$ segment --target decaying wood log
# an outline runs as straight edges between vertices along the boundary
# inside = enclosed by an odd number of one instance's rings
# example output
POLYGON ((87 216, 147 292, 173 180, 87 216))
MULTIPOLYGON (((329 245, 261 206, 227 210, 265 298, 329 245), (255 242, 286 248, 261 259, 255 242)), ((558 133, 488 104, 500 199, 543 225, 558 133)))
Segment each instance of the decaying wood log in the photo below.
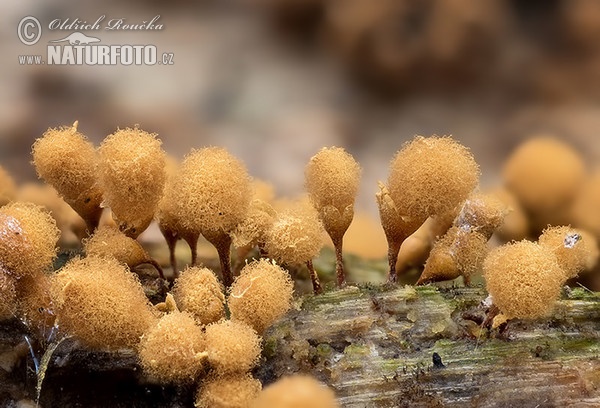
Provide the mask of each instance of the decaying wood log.
POLYGON ((600 406, 600 296, 582 289, 569 290, 564 300, 559 301, 552 317, 533 322, 512 321, 503 332, 480 329, 486 309, 482 301, 487 297, 484 288, 457 288, 407 287, 352 287, 303 299, 299 309, 280 322, 265 335, 265 361, 258 374, 265 383, 283 374, 300 371, 311 373, 334 388, 343 407, 533 407, 600 406), (435 352, 442 359, 433 364, 435 352))
MULTIPOLYGON (((300 299, 296 308, 265 333, 263 359, 253 374, 266 384, 287 373, 309 372, 334 388, 343 407, 600 407, 600 295, 580 289, 567 290, 551 317, 534 322, 512 321, 504 331, 480 329, 487 309, 482 303, 486 296, 484 288, 399 287, 376 285, 346 288, 300 299)), ((86 351, 70 338, 60 344, 51 358, 41 391, 40 406, 131 407, 193 407, 194 387, 165 387, 149 383, 139 368, 134 352, 104 353, 86 351)), ((0 406, 10 406, 20 399, 35 400, 36 378, 30 351, 23 337, 26 333, 16 320, 0 325, 0 406)), ((36 348, 35 353, 40 357, 42 350, 36 348)))

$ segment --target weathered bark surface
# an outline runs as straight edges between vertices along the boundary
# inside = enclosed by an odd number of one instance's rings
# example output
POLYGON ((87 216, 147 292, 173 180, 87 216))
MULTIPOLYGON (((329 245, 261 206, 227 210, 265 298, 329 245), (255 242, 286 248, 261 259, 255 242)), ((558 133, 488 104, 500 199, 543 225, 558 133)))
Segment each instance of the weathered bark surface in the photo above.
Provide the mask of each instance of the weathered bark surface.
POLYGON ((350 288, 305 298, 298 311, 292 313, 265 334, 265 361, 258 374, 265 381, 283 374, 300 371, 312 373, 335 389, 343 407, 533 407, 600 406, 600 297, 580 289, 575 290, 559 302, 552 317, 534 322, 512 321, 503 335, 481 329, 479 324, 485 315, 485 307, 480 303, 487 296, 482 288, 437 289, 433 287, 350 288), (446 368, 435 368, 432 361, 433 352, 440 355, 446 368))
MULTIPOLYGON (((317 296, 308 296, 299 301, 297 309, 280 321, 265 334, 264 359, 254 374, 266 384, 285 373, 302 372, 310 373, 335 388, 342 407, 600 407, 600 297, 580 289, 573 290, 559 302, 552 317, 534 322, 512 321, 504 335, 479 329, 486 309, 480 304, 486 295, 482 288, 458 288, 367 286, 333 291, 317 296), (446 368, 435 368, 432 362, 433 352, 440 355, 446 368)), ((51 358, 41 390, 40 407, 131 407, 193 407, 195 386, 162 386, 149 383, 139 368, 134 352, 106 353, 92 352, 82 349, 71 339, 60 344, 51 358)), ((20 399, 35 400, 36 378, 30 351, 24 339, 26 332, 18 321, 0 324, 0 406, 10 406, 20 399)), ((34 349, 39 359, 44 350, 34 349)))

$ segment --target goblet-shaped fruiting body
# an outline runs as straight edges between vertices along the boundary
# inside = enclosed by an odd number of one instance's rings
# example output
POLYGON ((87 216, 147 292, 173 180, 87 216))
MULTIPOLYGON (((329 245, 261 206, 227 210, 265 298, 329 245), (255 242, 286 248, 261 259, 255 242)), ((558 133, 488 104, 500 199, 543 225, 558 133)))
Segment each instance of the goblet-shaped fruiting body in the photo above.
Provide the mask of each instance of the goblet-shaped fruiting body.
POLYGON ((269 256, 283 264, 297 265, 306 264, 310 275, 315 295, 322 292, 320 281, 312 262, 313 258, 318 255, 323 246, 323 227, 316 211, 309 202, 301 200, 290 205, 287 209, 280 212, 268 233, 265 248, 269 256))
POLYGON ((448 230, 446 234, 435 243, 425 265, 425 268, 418 281, 417 284, 424 284, 432 282, 451 280, 456 278, 462 275, 466 285, 470 285, 470 278, 476 273, 482 270, 483 262, 488 252, 487 245, 487 237, 480 233, 467 228, 454 226, 448 230))
POLYGON ((397 153, 391 163, 387 186, 380 184, 379 191, 376 195, 383 227, 388 241, 389 280, 394 282, 396 278, 395 265, 402 242, 420 226, 430 216, 446 214, 462 203, 477 185, 479 176, 479 168, 468 149, 449 137, 426 137, 417 136, 397 153))
POLYGON ((161 141, 155 136, 136 127, 120 129, 106 138, 102 143, 99 149, 99 168, 100 182, 104 191, 105 204, 111 208, 113 216, 120 230, 129 236, 135 238, 147 228, 154 216, 163 193, 166 178, 165 163, 165 153, 161 147, 161 141))
POLYGON ((178 272, 177 262, 175 254, 176 244, 179 239, 184 239, 190 247, 192 258, 192 266, 197 262, 197 244, 200 233, 186 230, 177 217, 177 198, 173 195, 177 188, 175 184, 176 176, 179 170, 179 164, 177 160, 167 154, 166 159, 166 172, 167 176, 162 198, 159 201, 156 215, 156 219, 158 226, 166 241, 169 250, 170 262, 174 277, 178 276, 178 272))
POLYGON ((421 276, 416 284, 450 280, 462 275, 466 285, 470 285, 470 278, 476 273, 481 271, 483 262, 488 252, 487 243, 495 231, 502 223, 507 210, 506 206, 499 200, 493 196, 474 192, 463 204, 460 211, 453 222, 454 226, 447 231, 434 245, 421 276))
POLYGON ((78 121, 70 127, 51 128, 47 130, 42 137, 36 140, 32 147, 33 164, 35 165, 38 176, 54 187, 63 198, 85 221, 91 234, 97 228, 102 212, 101 204, 103 199, 103 193, 98 182, 98 158, 94 147, 83 134, 77 131, 78 121))
POLYGON ((338 287, 345 283, 345 275, 342 256, 343 238, 352 221, 354 214, 354 203, 359 186, 361 169, 353 157, 342 148, 333 147, 322 149, 314 156, 310 160, 305 169, 305 185, 312 203, 319 213, 320 218, 326 231, 332 239, 336 254, 336 271, 338 287))
POLYGON ((570 207, 577 193, 585 179, 585 164, 580 154, 570 146, 555 138, 547 136, 539 136, 528 140, 519 146, 506 161, 503 172, 505 187, 514 194, 529 216, 532 226, 536 233, 549 225, 560 225, 568 222, 569 212, 570 207))
POLYGON ((182 228, 188 233, 202 234, 217 250, 219 256, 223 281, 226 287, 230 286, 233 280, 230 263, 231 233, 244 219, 247 215, 252 197, 251 180, 243 164, 224 149, 215 147, 211 147, 193 151, 185 158, 176 177, 170 195, 177 204, 173 214, 178 223, 174 228, 182 228))

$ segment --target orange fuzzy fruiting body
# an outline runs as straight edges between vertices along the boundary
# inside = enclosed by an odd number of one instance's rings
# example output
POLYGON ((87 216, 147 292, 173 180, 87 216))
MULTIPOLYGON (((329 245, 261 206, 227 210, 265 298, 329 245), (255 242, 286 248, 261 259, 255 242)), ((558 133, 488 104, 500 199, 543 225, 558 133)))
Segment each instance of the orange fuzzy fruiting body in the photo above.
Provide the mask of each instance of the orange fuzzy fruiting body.
POLYGON ((348 228, 352 220, 354 203, 359 186, 361 169, 353 157, 342 148, 332 147, 322 149, 314 156, 310 160, 305 169, 305 185, 313 204, 318 211, 326 230, 333 239, 340 239, 348 228))
POLYGON ((381 222, 383 228, 389 245, 398 245, 398 250, 402 241, 418 230, 424 221, 417 218, 404 216, 400 213, 400 209, 391 197, 388 187, 379 181, 376 196, 381 222))
POLYGON ((477 185, 479 176, 479 167, 468 149, 450 137, 427 137, 417 136, 411 141, 405 144, 391 161, 388 182, 389 194, 396 206, 399 215, 415 220, 420 226, 428 216, 445 213, 451 210, 467 198, 470 193, 477 185))
POLYGON ((17 195, 19 201, 30 202, 45 207, 51 214, 55 220, 60 231, 60 241, 61 245, 70 246, 77 245, 82 238, 86 236, 86 226, 85 222, 77 212, 61 198, 56 190, 49 184, 41 184, 27 183, 19 188, 17 195))
POLYGON ((90 257, 82 259, 74 259, 64 266, 55 277, 54 301, 59 329, 66 334, 74 336, 87 346, 94 349, 108 349, 131 348, 137 345, 141 336, 156 322, 156 317, 137 277, 115 259, 90 257))
POLYGON ((503 173, 506 187, 517 196, 518 200, 542 227, 559 220, 575 196, 585 177, 585 164, 580 154, 564 143, 555 138, 547 137, 536 137, 525 142, 519 146, 506 161, 503 173))
POLYGON ((56 317, 54 312, 53 291, 53 275, 42 272, 23 277, 16 282, 16 286, 18 301, 18 313, 20 318, 30 329, 35 334, 41 339, 46 341, 54 326, 56 317))
POLYGON ((561 287, 565 279, 565 273, 560 267, 553 253, 545 247, 529 241, 520 241, 501 246, 492 250, 485 259, 483 267, 487 290, 492 297, 494 303, 507 318, 536 318, 546 316, 551 313, 556 300, 559 296, 561 287))
POLYGON ((316 210, 307 201, 301 201, 292 204, 289 208, 279 213, 267 235, 265 248, 269 256, 277 260, 282 263, 293 264, 302 264, 311 260, 318 255, 324 243, 323 238, 324 230, 316 210))
POLYGON ((13 179, 7 171, 0 165, 0 207, 7 204, 15 199, 16 195, 16 185, 13 179))
POLYGON ((538 241, 541 246, 545 247, 554 253, 559 264, 565 274, 565 279, 572 278, 576 276, 591 264, 595 264, 598 255, 596 246, 593 237, 589 235, 584 235, 583 231, 578 230, 567 226, 559 226, 555 227, 549 227, 543 232, 538 241))
POLYGON ((259 356, 261 352, 261 339, 257 334, 254 329, 244 323, 230 320, 226 320, 206 326, 206 343, 209 363, 216 371, 220 375, 231 373, 245 373, 252 369, 258 361, 259 356))
POLYGON ((242 270, 240 274, 235 280, 230 289, 228 304, 232 320, 244 322, 256 330, 259 334, 264 332, 274 322, 290 309, 293 296, 293 283, 288 272, 267 260, 263 259, 248 264, 242 270))
POLYGON ((14 279, 10 276, 0 267, 0 321, 7 320, 12 318, 16 315, 17 307, 17 296, 15 287, 15 283, 14 279))
POLYGON ((32 150, 33 160, 38 176, 53 186, 64 199, 86 222, 90 228, 95 228, 100 218, 103 193, 98 183, 97 176, 98 159, 94 146, 87 140, 85 136, 77 131, 77 122, 71 127, 65 127, 49 129, 33 144, 32 150))
POLYGON ((127 236, 114 227, 106 226, 100 228, 89 238, 84 241, 84 249, 87 256, 100 257, 100 258, 113 257, 118 261, 131 267, 147 262, 151 259, 149 255, 139 242, 134 239, 127 236))
POLYGON ((497 228, 501 226, 508 211, 507 207, 497 196, 478 193, 476 193, 469 196, 463 205, 459 214, 454 222, 454 225, 469 229, 477 232, 489 239, 497 228))
POLYGON ((496 235, 504 241, 517 241, 525 239, 530 234, 530 223, 527 215, 515 195, 505 188, 499 188, 494 190, 491 194, 499 200, 506 206, 507 210, 502 223, 496 230, 496 235))
POLYGON ((312 377, 306 375, 298 374, 283 378, 263 389, 256 400, 254 400, 250 406, 252 408, 304 408, 308 407, 315 408, 339 408, 340 406, 336 399, 334 392, 329 388, 312 377))
POLYGON ((418 282, 423 283, 450 280, 454 279, 459 276, 463 276, 467 283, 475 273, 482 271, 483 262, 488 252, 487 245, 487 238, 478 232, 473 231, 455 226, 449 229, 447 233, 434 244, 424 270, 418 282))
POLYGON ((175 281, 173 288, 172 293, 179 309, 190 313, 199 324, 206 325, 210 323, 217 322, 225 316, 225 310, 224 305, 225 299, 222 285, 212 271, 206 268, 194 267, 189 267, 181 273, 175 281))
POLYGON ((142 368, 150 378, 161 383, 190 383, 198 377, 203 369, 203 363, 206 358, 206 342, 201 327, 196 324, 194 318, 186 312, 175 311, 161 317, 156 324, 142 336, 138 349, 138 354, 142 368))
POLYGON ((18 278, 44 271, 50 268, 56 255, 56 246, 59 236, 59 232, 55 221, 45 209, 30 203, 14 202, 0 208, 0 267, 4 268, 8 273, 18 278))
POLYGON ((196 398, 195 405, 196 408, 248 408, 251 402, 257 397, 260 392, 262 387, 260 381, 256 380, 249 374, 241 374, 223 376, 213 376, 200 384, 196 398))
POLYGON ((266 181, 259 179, 254 178, 252 182, 253 195, 254 199, 258 199, 268 203, 273 203, 276 197, 275 188, 272 184, 266 181))
POLYGON ((184 160, 177 175, 174 180, 174 190, 171 197, 177 204, 175 216, 186 230, 201 232, 220 231, 228 234, 246 217, 252 197, 252 191, 251 180, 243 164, 224 149, 215 147, 211 147, 192 151, 184 160))
POLYGON ((251 202, 246 218, 240 222, 232 233, 233 245, 237 247, 264 245, 268 231, 274 223, 276 216, 276 212, 270 204, 260 199, 255 198, 251 202))
POLYGON ((105 204, 111 208, 114 217, 120 230, 132 237, 136 237, 144 231, 152 221, 162 195, 166 180, 165 159, 165 153, 161 147, 161 142, 156 136, 135 127, 131 128, 120 129, 106 138, 102 143, 99 149, 100 162, 99 166, 100 182, 105 193, 105 204))

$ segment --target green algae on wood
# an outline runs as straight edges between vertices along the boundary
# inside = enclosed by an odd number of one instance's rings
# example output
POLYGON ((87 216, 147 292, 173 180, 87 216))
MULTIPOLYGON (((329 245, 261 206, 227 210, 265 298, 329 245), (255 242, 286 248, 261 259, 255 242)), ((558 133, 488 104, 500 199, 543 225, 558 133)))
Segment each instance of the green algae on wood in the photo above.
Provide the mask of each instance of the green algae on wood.
POLYGON ((600 404, 600 303, 597 295, 575 290, 558 303, 551 317, 534 321, 512 321, 504 334, 483 330, 474 320, 485 317, 485 308, 481 303, 488 295, 482 287, 468 288, 426 286, 414 288, 385 285, 378 287, 368 285, 327 292, 320 296, 308 296, 298 303, 299 308, 278 323, 265 334, 265 340, 273 348, 256 374, 266 382, 285 374, 299 371, 310 373, 334 388, 343 407, 450 406, 492 406, 516 404, 520 406, 567 406, 577 402, 591 406, 600 404), (437 369, 431 364, 434 351, 441 356, 445 368, 437 369), (300 361, 289 356, 300 356, 300 361))

